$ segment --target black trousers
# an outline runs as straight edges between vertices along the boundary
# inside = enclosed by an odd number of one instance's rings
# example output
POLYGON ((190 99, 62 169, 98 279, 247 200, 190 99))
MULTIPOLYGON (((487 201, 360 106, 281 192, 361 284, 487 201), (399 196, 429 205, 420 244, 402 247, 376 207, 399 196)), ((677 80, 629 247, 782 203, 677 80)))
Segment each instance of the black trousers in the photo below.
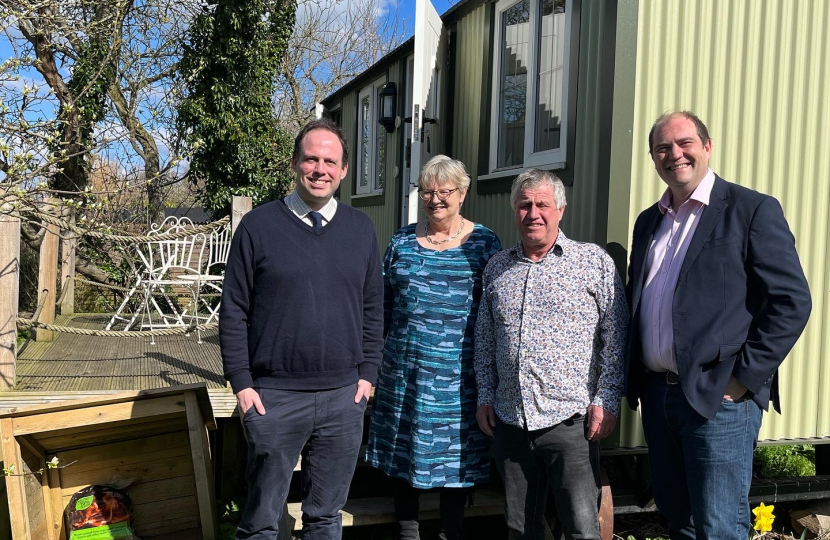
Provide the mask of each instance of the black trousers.
POLYGON ((339 540, 342 535, 340 511, 346 501, 362 438, 366 399, 353 403, 358 387, 354 384, 339 389, 320 391, 292 391, 256 388, 267 412, 260 416, 252 406, 242 418, 248 444, 248 456, 246 472, 249 488, 249 495, 236 536, 238 540, 273 540, 277 538, 279 518, 285 503, 294 467, 302 453, 301 484, 304 540, 339 540))
POLYGON ((544 515, 548 493, 553 495, 555 508, 567 539, 600 539, 598 512, 600 482, 599 475, 599 448, 597 443, 589 442, 585 436, 584 416, 565 421, 548 428, 531 431, 507 424, 497 418, 493 447, 493 456, 505 485, 506 504, 505 515, 511 540, 542 540, 546 537, 544 515))
MULTIPOLYGON (((407 481, 397 478, 395 482, 393 495, 395 514, 399 527, 398 538, 405 540, 419 540, 418 524, 419 508, 419 499, 422 494, 430 490, 425 490, 412 487, 407 481)), ((445 488, 438 488, 439 494, 439 511, 441 526, 439 540, 460 540, 466 502, 472 493, 474 488, 445 488)))

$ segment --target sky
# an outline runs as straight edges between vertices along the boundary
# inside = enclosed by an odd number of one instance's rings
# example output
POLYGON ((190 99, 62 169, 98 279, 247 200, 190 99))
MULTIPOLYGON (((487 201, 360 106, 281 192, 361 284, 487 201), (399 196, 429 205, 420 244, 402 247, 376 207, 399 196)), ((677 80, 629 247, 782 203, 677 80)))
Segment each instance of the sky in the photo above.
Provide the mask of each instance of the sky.
MULTIPOLYGON (((390 14, 396 15, 403 24, 404 34, 404 41, 412 36, 415 24, 415 0, 379 0, 382 7, 381 17, 384 9, 390 14)), ((36 83, 45 91, 42 78, 33 68, 18 71, 21 80, 11 81, 4 77, 0 76, 0 103, 13 95, 18 95, 23 84, 30 84, 36 83)), ((14 56, 14 52, 10 44, 10 39, 20 39, 19 32, 14 25, 9 25, 4 21, 5 32, 0 37, 0 64, 14 56)), ((431 0, 438 14, 442 14, 452 7, 458 0, 431 0)), ((50 118, 53 114, 43 109, 40 114, 50 118)), ((333 0, 321 0, 321 4, 325 5, 333 0)), ((166 154, 166 148, 160 148, 162 155, 166 154)), ((31 122, 37 118, 26 118, 31 122)), ((43 106, 51 105, 48 101, 43 106)), ((15 141, 7 141, 13 145, 15 141)))
MULTIPOLYGON (((415 0, 398 0, 397 7, 397 12, 400 18, 405 22, 406 34, 407 39, 412 36, 414 28, 415 12, 415 0)), ((442 15, 450 8, 457 3, 457 0, 432 0, 433 5, 438 13, 442 15)))

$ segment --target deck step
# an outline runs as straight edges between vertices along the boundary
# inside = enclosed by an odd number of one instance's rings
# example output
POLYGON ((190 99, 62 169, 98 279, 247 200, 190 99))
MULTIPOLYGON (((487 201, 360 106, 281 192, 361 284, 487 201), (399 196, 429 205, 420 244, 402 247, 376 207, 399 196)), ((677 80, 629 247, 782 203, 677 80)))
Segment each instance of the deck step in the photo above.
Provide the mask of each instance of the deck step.
MULTIPOLYGON (((343 527, 389 524, 395 522, 392 497, 369 498, 349 499, 341 512, 343 527)), ((465 509, 465 518, 495 515, 502 515, 504 506, 504 495, 494 490, 484 489, 475 492, 474 505, 465 509)), ((430 520, 439 518, 439 494, 434 492, 423 495, 420 499, 420 520, 430 520)), ((293 522, 293 529, 298 530, 302 529, 301 512, 301 503, 288 503, 288 511, 293 522)))

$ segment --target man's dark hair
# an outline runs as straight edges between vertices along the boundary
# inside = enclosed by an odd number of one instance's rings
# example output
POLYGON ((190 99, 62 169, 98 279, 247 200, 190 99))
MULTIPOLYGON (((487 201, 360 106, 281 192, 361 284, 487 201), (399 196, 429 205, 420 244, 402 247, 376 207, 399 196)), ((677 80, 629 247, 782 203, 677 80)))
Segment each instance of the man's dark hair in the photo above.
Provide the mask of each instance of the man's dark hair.
POLYGON ((672 112, 664 113, 656 120, 652 126, 648 136, 649 150, 650 155, 653 149, 653 136, 657 128, 661 126, 672 118, 681 117, 690 120, 694 125, 702 144, 705 145, 709 142, 710 138, 707 126, 692 111, 683 110, 672 112))
POLYGON ((305 136, 311 131, 320 129, 328 131, 334 134, 339 138, 342 148, 342 166, 348 165, 348 149, 347 144, 343 130, 328 118, 322 118, 308 122, 300 131, 295 138, 292 156, 292 163, 296 163, 300 156, 300 145, 305 136))

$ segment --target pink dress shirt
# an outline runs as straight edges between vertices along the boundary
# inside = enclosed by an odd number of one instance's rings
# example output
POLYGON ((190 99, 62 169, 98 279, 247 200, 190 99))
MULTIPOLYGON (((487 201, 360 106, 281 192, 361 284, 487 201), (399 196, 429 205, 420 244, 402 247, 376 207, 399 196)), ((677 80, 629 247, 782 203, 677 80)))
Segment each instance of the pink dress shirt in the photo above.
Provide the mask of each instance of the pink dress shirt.
POLYGON ((640 311, 640 326, 643 364, 650 370, 660 372, 667 371, 678 372, 674 351, 672 309, 674 292, 685 256, 699 222, 699 217, 708 204, 716 176, 710 168, 701 182, 692 194, 675 213, 671 206, 671 191, 667 188, 657 205, 663 216, 649 249, 646 264, 647 277, 642 293, 640 311))

